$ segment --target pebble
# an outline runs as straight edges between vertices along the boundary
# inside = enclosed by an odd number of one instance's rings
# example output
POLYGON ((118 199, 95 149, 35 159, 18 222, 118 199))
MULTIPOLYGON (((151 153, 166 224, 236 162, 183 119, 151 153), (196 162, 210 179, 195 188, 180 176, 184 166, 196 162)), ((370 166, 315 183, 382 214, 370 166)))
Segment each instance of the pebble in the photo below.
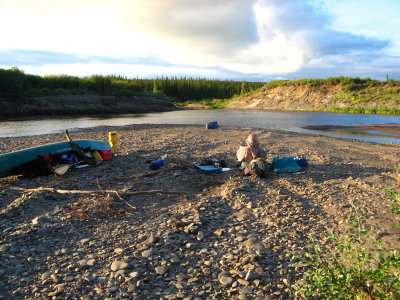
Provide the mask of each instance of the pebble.
POLYGON ((88 265, 88 261, 85 259, 81 259, 83 260, 79 260, 78 263, 80 266, 84 266, 88 265))
POLYGON ((233 280, 231 277, 226 276, 222 276, 218 278, 219 281, 223 286, 227 286, 232 284, 233 280))
POLYGON ((168 267, 166 266, 157 266, 155 269, 156 273, 160 275, 164 275, 168 270, 168 267))
POLYGON ((122 261, 117 260, 113 261, 110 267, 112 271, 125 270, 129 265, 129 264, 123 261, 122 261))
POLYGON ((49 277, 50 279, 51 273, 47 272, 43 273, 41 276, 41 280, 44 281, 48 279, 49 277))
POLYGON ((114 252, 118 254, 122 254, 124 251, 125 250, 121 248, 118 248, 114 249, 114 252))
POLYGON ((7 251, 10 247, 9 245, 1 245, 0 248, 0 253, 3 253, 7 251))
POLYGON ((252 270, 250 268, 246 274, 245 279, 247 281, 251 281, 257 278, 257 274, 252 270))
POLYGON ((142 256, 146 258, 151 257, 154 253, 154 252, 153 248, 151 248, 142 252, 142 256))

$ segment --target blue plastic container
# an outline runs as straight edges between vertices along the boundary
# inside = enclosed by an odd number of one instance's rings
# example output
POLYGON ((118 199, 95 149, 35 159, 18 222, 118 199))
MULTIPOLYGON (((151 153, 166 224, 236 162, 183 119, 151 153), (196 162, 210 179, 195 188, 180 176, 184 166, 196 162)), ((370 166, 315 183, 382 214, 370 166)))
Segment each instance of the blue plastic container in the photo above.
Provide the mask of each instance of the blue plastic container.
POLYGON ((165 165, 165 159, 163 158, 161 158, 155 161, 151 162, 150 167, 151 171, 152 170, 160 169, 163 166, 165 165))
POLYGON ((218 122, 216 120, 215 122, 211 122, 206 124, 206 129, 215 129, 219 128, 218 122))

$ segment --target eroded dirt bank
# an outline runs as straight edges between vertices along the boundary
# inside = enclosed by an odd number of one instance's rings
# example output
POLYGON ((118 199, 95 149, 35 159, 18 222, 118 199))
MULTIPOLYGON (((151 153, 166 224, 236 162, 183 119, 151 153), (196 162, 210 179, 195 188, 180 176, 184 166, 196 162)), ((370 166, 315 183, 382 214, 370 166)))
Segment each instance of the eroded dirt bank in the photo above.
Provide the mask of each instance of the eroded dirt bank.
POLYGON ((143 113, 169 111, 178 109, 173 103, 157 98, 134 96, 111 96, 89 95, 55 95, 53 96, 37 96, 18 98, 14 98, 0 97, 0 103, 2 108, 0 111, 0 117, 20 117, 33 116, 80 115, 103 114, 143 113))
POLYGON ((302 84, 288 84, 283 86, 269 87, 267 86, 253 92, 240 96, 225 106, 228 109, 247 109, 270 110, 309 111, 333 111, 337 111, 337 109, 350 109, 353 111, 362 111, 367 110, 374 111, 379 111, 384 108, 393 113, 399 109, 399 105, 396 88, 390 85, 365 86, 361 85, 357 86, 353 86, 349 91, 349 86, 342 84, 324 84, 320 85, 302 84), (383 96, 388 93, 386 97, 383 96))
MULTIPOLYGON (((382 190, 382 185, 396 185, 394 172, 400 157, 399 145, 372 143, 312 135, 247 128, 225 127, 215 130, 207 130, 200 126, 150 125, 133 125, 119 128, 93 128, 71 133, 75 139, 107 139, 107 130, 117 130, 119 153, 114 159, 95 168, 73 169, 61 177, 50 176, 31 179, 12 177, 0 179, 1 206, 0 219, 0 299, 51 298, 55 299, 74 298, 102 299, 106 298, 157 299, 259 298, 282 299, 294 298, 293 287, 300 280, 303 269, 286 255, 286 251, 302 251, 311 238, 324 243, 329 230, 346 235, 348 231, 348 221, 354 204, 367 216, 368 239, 380 238, 387 248, 400 248, 398 240, 400 229, 394 227, 400 220, 390 211, 390 203, 382 190), (304 155, 311 163, 305 172, 288 174, 275 173, 266 178, 246 177, 235 167, 235 153, 249 133, 257 133, 270 161, 274 156, 304 155), (232 170, 218 174, 206 175, 187 169, 169 169, 177 157, 189 164, 204 158, 226 159, 232 170), (119 194, 62 194, 31 189, 50 188, 65 190, 118 190, 119 194), (151 176, 137 177, 151 172, 147 160, 156 158, 165 154, 169 160, 163 172, 151 176), (131 195, 127 193, 153 190, 187 193, 187 198, 181 194, 155 193, 131 195)), ((65 141, 63 133, 51 135, 0 139, 0 153, 52 142, 65 141)))

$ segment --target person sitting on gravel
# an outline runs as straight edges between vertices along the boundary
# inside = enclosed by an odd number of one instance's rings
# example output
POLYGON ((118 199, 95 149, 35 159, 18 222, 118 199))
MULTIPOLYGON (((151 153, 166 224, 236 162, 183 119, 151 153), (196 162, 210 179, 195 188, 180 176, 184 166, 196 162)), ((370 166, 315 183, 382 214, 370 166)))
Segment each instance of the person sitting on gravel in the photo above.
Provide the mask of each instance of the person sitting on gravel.
POLYGON ((250 134, 246 140, 247 146, 241 146, 237 152, 237 159, 239 163, 240 163, 245 175, 253 175, 261 177, 266 177, 266 172, 270 169, 270 164, 264 159, 266 155, 266 151, 260 148, 257 136, 254 134, 250 134))
POLYGON ((266 154, 266 151, 260 148, 258 139, 256 135, 255 134, 251 134, 247 137, 246 142, 247 146, 240 146, 239 150, 237 152, 237 159, 239 163, 240 163, 244 162, 249 163, 253 160, 259 158, 265 158, 266 154))

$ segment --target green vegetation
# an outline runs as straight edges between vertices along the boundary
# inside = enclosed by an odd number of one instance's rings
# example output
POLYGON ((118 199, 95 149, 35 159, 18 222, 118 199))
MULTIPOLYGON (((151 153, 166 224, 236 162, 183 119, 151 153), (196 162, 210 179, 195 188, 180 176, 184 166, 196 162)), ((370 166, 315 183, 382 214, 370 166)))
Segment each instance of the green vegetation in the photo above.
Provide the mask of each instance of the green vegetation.
MULTIPOLYGON (((391 187, 386 187, 388 186, 384 187, 384 190, 386 194, 392 202, 391 208, 393 212, 399 215, 400 215, 400 189, 396 189, 391 187)), ((398 182, 400 182, 400 164, 396 167, 397 177, 398 182)))
POLYGON ((365 83, 350 83, 345 85, 342 92, 337 94, 337 96, 331 99, 331 106, 328 110, 335 112, 345 112, 368 113, 391 114, 400 114, 400 82, 391 80, 385 83, 373 81, 365 83), (371 105, 371 103, 379 103, 380 107, 371 105), (341 107, 338 107, 339 103, 341 107), (346 108, 340 108, 344 106, 346 108))
POLYGON ((228 104, 231 100, 232 99, 202 99, 204 100, 196 101, 190 101, 180 102, 179 105, 182 106, 186 106, 192 104, 199 104, 204 106, 208 109, 223 109, 227 103, 228 104))
POLYGON ((332 106, 325 110, 325 112, 345 113, 364 114, 381 114, 396 115, 400 115, 400 109, 382 107, 372 108, 360 106, 356 107, 343 107, 345 108, 332 106))
MULTIPOLYGON (((318 297, 324 299, 400 299, 400 257, 396 249, 386 250, 382 248, 382 244, 378 240, 376 248, 368 244, 365 238, 368 232, 364 227, 363 222, 365 216, 359 213, 357 208, 353 206, 355 213, 351 215, 353 229, 349 238, 339 238, 331 234, 329 238, 334 247, 321 246, 315 240, 303 254, 294 253, 293 258, 299 261, 307 270, 305 274, 305 283, 295 286, 296 295, 306 298, 318 297)), ((395 214, 400 215, 400 189, 385 187, 384 190, 392 203, 391 209, 395 214)), ((400 178, 400 164, 396 169, 396 176, 400 178)))
POLYGON ((345 77, 341 76, 339 77, 335 77, 323 79, 307 79, 285 80, 277 80, 269 82, 265 84, 263 89, 266 90, 277 87, 284 86, 299 86, 308 85, 312 86, 333 85, 339 85, 337 84, 345 85, 349 85, 372 84, 379 84, 382 82, 368 78, 362 79, 358 78, 345 77))
POLYGON ((294 259, 299 260, 302 265, 307 268, 305 275, 305 283, 295 287, 295 293, 299 296, 308 299, 314 297, 325 299, 400 299, 400 256, 395 249, 391 250, 383 250, 381 243, 377 242, 377 247, 372 247, 364 240, 367 233, 363 226, 362 221, 365 217, 359 213, 355 207, 355 213, 351 216, 353 220, 351 223, 354 227, 350 237, 343 239, 332 235, 328 238, 333 243, 333 247, 321 246, 315 241, 302 255, 295 254, 294 259))
MULTIPOLYGON (((90 94, 113 95, 130 95, 153 96, 161 97, 170 99, 177 103, 188 101, 198 101, 206 99, 228 99, 236 95, 249 92, 260 88, 265 83, 257 82, 246 82, 214 80, 200 78, 196 79, 183 77, 179 78, 174 77, 170 78, 142 79, 137 78, 131 79, 120 76, 108 76, 94 75, 82 78, 68 75, 46 76, 43 77, 39 76, 26 74, 18 68, 7 69, 0 69, 0 95, 13 96, 42 95, 67 94, 90 94)), ((208 103, 217 103, 219 100, 204 100, 208 103)), ((219 104, 212 104, 216 107, 219 104)))

